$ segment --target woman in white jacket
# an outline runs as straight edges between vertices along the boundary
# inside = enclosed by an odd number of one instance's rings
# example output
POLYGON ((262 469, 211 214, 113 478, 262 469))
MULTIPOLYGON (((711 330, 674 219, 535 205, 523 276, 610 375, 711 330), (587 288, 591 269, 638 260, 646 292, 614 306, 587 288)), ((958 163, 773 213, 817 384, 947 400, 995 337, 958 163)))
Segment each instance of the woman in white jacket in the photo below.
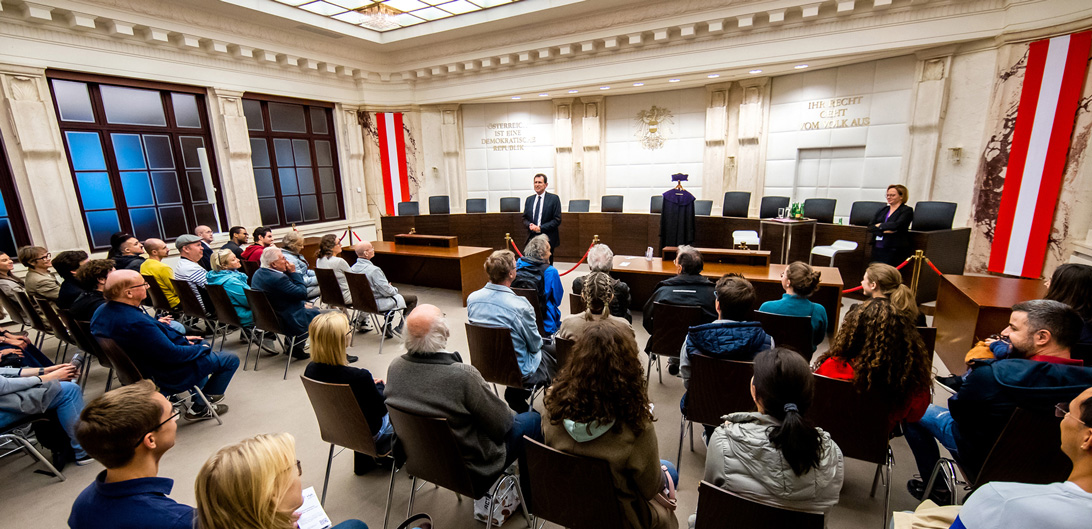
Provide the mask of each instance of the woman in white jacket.
POLYGON ((804 416, 812 401, 814 381, 808 363, 797 353, 786 349, 776 348, 760 353, 755 359, 751 390, 758 412, 731 413, 710 438, 705 469, 705 480, 751 500, 776 507, 815 513, 826 513, 837 503, 843 480, 843 457, 839 448, 824 431, 811 425, 804 416))

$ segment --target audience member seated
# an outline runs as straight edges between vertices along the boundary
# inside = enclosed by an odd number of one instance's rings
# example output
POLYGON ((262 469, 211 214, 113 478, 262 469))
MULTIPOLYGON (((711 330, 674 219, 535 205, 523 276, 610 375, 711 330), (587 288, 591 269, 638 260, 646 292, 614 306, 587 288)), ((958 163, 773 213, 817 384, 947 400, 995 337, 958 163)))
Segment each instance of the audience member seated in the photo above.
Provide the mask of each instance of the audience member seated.
MULTIPOLYGON (((618 279, 613 279, 614 296, 610 304, 610 311, 613 316, 623 318, 628 322, 632 323, 632 316, 630 312, 630 290, 627 284, 618 279)), ((609 246, 601 243, 594 246, 589 250, 587 262, 591 272, 602 272, 609 275, 613 265, 613 253, 609 246)), ((573 293, 581 295, 586 276, 580 276, 573 281, 572 288, 573 293)))
POLYGON ((273 246, 273 238, 272 229, 262 226, 254 229, 254 243, 243 250, 242 259, 247 261, 260 262, 261 256, 265 248, 273 246))
POLYGON ((1072 462, 1074 468, 1065 482, 1042 485, 1006 482, 990 482, 977 489, 966 501, 951 528, 956 529, 982 529, 1039 527, 1057 529, 1084 529, 1092 517, 1092 425, 1092 387, 1071 400, 1057 405, 1055 414, 1063 416, 1059 427, 1061 435, 1061 450, 1072 462))
MULTIPOLYGON (((15 296, 17 292, 25 292, 25 286, 24 281, 13 273, 14 265, 14 261, 6 253, 0 252, 0 292, 10 300, 17 306, 16 298, 15 296)), ((4 314, 3 310, 0 310, 0 314, 4 314)))
POLYGON ((1092 345, 1092 266, 1073 263, 1066 263, 1057 267, 1048 281, 1048 291, 1044 298, 1064 303, 1076 310, 1083 322, 1082 331, 1077 343, 1092 345))
POLYGON ((126 232, 120 232, 120 231, 112 234, 110 238, 110 246, 107 252, 106 258, 111 259, 115 259, 121 255, 121 245, 133 235, 126 232))
POLYGON ((230 249, 222 249, 214 252, 210 261, 213 269, 206 274, 207 284, 222 286, 227 293, 238 317, 243 325, 244 333, 248 334, 250 329, 254 326, 254 318, 246 296, 245 291, 250 289, 245 273, 240 271, 241 263, 230 249))
POLYGON ((16 334, 4 329, 0 329, 0 367, 36 367, 49 367, 54 365, 32 342, 26 334, 16 334))
POLYGON ((442 311, 434 305, 424 304, 407 317, 405 340, 407 353, 393 360, 389 366, 385 393, 387 405, 419 415, 444 418, 454 433, 462 455, 471 474, 478 484, 491 483, 523 452, 523 435, 542 441, 541 416, 534 410, 515 415, 495 394, 476 368, 463 362, 459 353, 446 351, 450 333, 442 311))
POLYGON ((317 277, 314 271, 308 269, 308 265, 307 261, 301 254, 304 247, 304 242, 303 238, 298 232, 290 231, 282 238, 282 251, 286 259, 295 265, 297 271, 304 279, 304 283, 308 290, 308 298, 313 299, 318 298, 320 294, 317 277))
POLYGON ((806 415, 813 398, 814 379, 807 363, 799 353, 778 347, 763 352, 754 358, 754 375, 751 382, 751 393, 758 411, 730 413, 710 437, 706 460, 704 480, 750 500, 780 508, 822 514, 828 513, 838 501, 844 475, 843 456, 840 449, 827 432, 811 424, 806 415))
POLYGON ((348 304, 352 303, 351 295, 349 290, 347 281, 344 274, 351 271, 351 269, 345 260, 340 257, 342 250, 341 244, 336 236, 332 234, 327 234, 321 238, 316 256, 316 267, 320 269, 330 269, 334 271, 340 287, 344 301, 348 304))
MULTIPOLYGON (((517 274, 515 255, 506 249, 492 252, 484 266, 490 281, 481 289, 472 293, 467 300, 468 319, 473 324, 507 328, 510 332, 525 387, 549 384, 556 370, 554 358, 549 351, 543 351, 543 341, 538 331, 535 312, 529 301, 513 292, 510 287, 517 274)), ((516 413, 527 411, 529 407, 527 400, 532 394, 528 389, 505 387, 505 399, 516 413)))
POLYGON ((657 496, 668 490, 672 498, 679 476, 670 462, 660 460, 650 403, 647 395, 644 370, 638 357, 638 348, 632 333, 620 331, 617 326, 604 321, 590 323, 574 345, 572 355, 544 396, 543 432, 546 444, 558 450, 577 455, 606 460, 614 477, 616 495, 627 528, 677 528, 678 521, 673 511, 658 501, 657 496))
MULTIPOLYGON (((965 473, 973 479, 978 473, 984 460, 1016 408, 1046 410, 1055 403, 1072 400, 1085 388, 1092 386, 1092 369, 1062 364, 1052 360, 1069 358, 1069 349, 1079 337, 1082 323, 1076 311, 1062 303, 1049 300, 1034 300, 1014 305, 1005 337, 1012 343, 1012 358, 975 361, 960 388, 948 401, 949 409, 931 403, 919 423, 906 425, 905 437, 913 452, 920 475, 928 478, 939 458, 938 441, 951 452, 965 473)), ((921 479, 913 479, 908 484, 911 493, 920 499, 927 494, 921 479)), ((929 496, 941 500, 947 499, 942 496, 929 496)))
MULTIPOLYGON (((79 281, 73 276, 78 269, 89 261, 87 252, 80 250, 61 251, 53 261, 53 266, 62 280, 61 287, 55 303, 59 308, 68 309, 83 290, 79 281)), ((4 272, 4 264, 0 260, 0 274, 4 272)), ((4 288, 0 281, 0 289, 4 288)), ((5 279, 1 274, 0 279, 5 279)))
MULTIPOLYGON (((375 379, 367 369, 353 367, 348 365, 357 361, 358 357, 346 354, 347 338, 350 329, 348 318, 341 312, 331 311, 318 315, 311 323, 309 330, 312 358, 303 375, 320 382, 349 385, 366 420, 380 454, 390 451, 393 432, 384 402, 384 382, 380 379, 375 379)), ((354 470, 357 475, 362 475, 377 465, 371 457, 361 453, 354 453, 354 470)))
POLYGON ((898 310, 907 316, 915 326, 926 326, 925 315, 919 312, 915 296, 906 285, 902 284, 902 276, 899 270, 887 264, 874 262, 868 266, 861 282, 862 293, 872 299, 886 299, 898 310))
POLYGON ((807 264, 800 261, 794 261, 782 272, 781 283, 785 292, 780 300, 764 302, 758 310, 765 312, 790 316, 810 317, 812 330, 812 344, 811 353, 815 352, 818 346, 823 340, 828 329, 827 312, 823 306, 807 300, 819 286, 821 273, 815 270, 807 264))
POLYGON ((115 270, 115 262, 111 259, 98 259, 90 261, 76 272, 76 278, 82 285, 83 291, 72 304, 69 310, 72 316, 79 321, 91 321, 96 310, 107 301, 103 296, 104 285, 109 274, 115 270))
POLYGON ((89 455, 106 467, 75 500, 67 523, 71 529, 192 529, 195 510, 168 497, 173 487, 173 479, 158 477, 159 463, 164 454, 175 445, 178 413, 163 395, 157 392, 153 383, 147 380, 109 391, 88 404, 81 414, 77 437, 89 455))
POLYGON ((517 275, 511 287, 528 289, 536 291, 544 317, 544 330, 549 335, 556 333, 560 322, 560 305, 564 296, 564 291, 558 271, 550 264, 551 252, 549 238, 545 235, 539 235, 530 239, 524 249, 523 255, 517 262, 517 275))
POLYGON ((60 471, 66 461, 74 461, 79 465, 85 465, 92 461, 77 440, 76 433, 80 412, 83 408, 82 392, 80 386, 73 382, 78 376, 78 369, 68 363, 46 367, 15 368, 11 367, 0 367, 0 428, 6 427, 28 416, 54 411, 60 424, 69 439, 69 446, 54 453, 53 463, 60 471))
POLYGON ((174 276, 174 270, 162 260, 169 255, 169 246, 161 239, 149 238, 144 244, 148 257, 142 264, 140 270, 140 274, 153 276, 171 307, 176 310, 180 305, 180 301, 171 280, 174 276))
POLYGON ((118 269, 129 269, 139 272, 142 264, 146 259, 142 255, 145 251, 144 247, 136 237, 130 236, 119 246, 119 251, 117 257, 113 258, 118 269))
POLYGON ((177 238, 175 244, 180 254, 180 258, 175 268, 175 279, 188 282, 199 302, 206 313, 210 313, 210 302, 206 302, 207 294, 205 288, 207 284, 207 271, 199 262, 203 254, 202 241, 194 235, 184 234, 177 238))
MULTIPOLYGON (((147 284, 138 273, 128 270, 111 272, 106 281, 104 295, 108 301, 97 310, 91 321, 91 331, 94 336, 113 339, 131 359, 143 376, 152 379, 162 390, 178 392, 186 391, 195 385, 199 385, 221 415, 227 412, 228 406, 220 402, 232 377, 239 366, 239 360, 234 354, 212 352, 208 344, 202 342, 200 336, 186 336, 172 328, 169 324, 156 320, 139 308, 147 293, 147 284)), ((187 420, 209 419, 213 416, 201 399, 195 398, 191 411, 184 414, 187 420)))
MULTIPOLYGON (((379 311, 389 311, 395 309, 404 309, 402 321, 393 330, 396 334, 401 332, 405 319, 417 305, 417 296, 409 294, 400 294, 397 288, 390 284, 382 270, 369 260, 375 255, 373 246, 370 242, 362 241, 353 246, 357 259, 350 269, 351 273, 365 274, 369 280, 376 302, 379 311)), ((388 339, 391 335, 392 329, 385 329, 388 339)))
POLYGON ((51 265, 51 255, 45 248, 37 246, 24 246, 18 250, 18 259, 27 269, 24 281, 24 287, 27 294, 32 297, 39 297, 51 300, 56 300, 60 292, 60 286, 49 269, 51 265))
POLYGON ((308 329, 312 319, 321 312, 307 304, 307 291, 301 275, 296 271, 294 265, 286 260, 279 248, 271 247, 262 252, 261 267, 255 273, 250 284, 253 288, 264 292, 289 337, 296 337, 296 345, 290 353, 296 358, 306 359, 311 357, 304 350, 308 329))
POLYGON ((609 308, 615 294, 614 281, 610 276, 602 272, 592 272, 580 278, 585 280, 581 295, 585 305, 585 311, 571 316, 563 320, 555 336, 561 338, 575 341, 592 322, 601 321, 607 321, 616 326, 621 330, 628 330, 629 333, 633 334, 632 326, 625 320, 611 314, 609 308))
MULTIPOLYGON (((194 529, 283 529, 296 528, 303 502, 301 477, 302 467, 297 457, 294 437, 287 433, 261 434, 222 448, 205 462, 199 471, 195 482, 196 512, 194 529)), ((348 520, 335 525, 330 529, 367 529, 367 525, 358 520, 348 520)))
POLYGON ((242 245, 246 244, 249 235, 248 234, 245 227, 239 226, 232 226, 229 231, 229 241, 220 248, 230 250, 235 254, 237 258, 242 259, 243 250, 242 245))
POLYGON ((214 238, 213 230, 208 226, 204 225, 200 225, 195 228, 194 234, 200 239, 201 243, 202 254, 201 258, 197 261, 199 265, 207 271, 211 270, 211 263, 210 261, 213 250, 211 244, 214 238))
MULTIPOLYGON (((691 305, 700 307, 702 311, 700 321, 694 323, 699 325, 715 321, 718 316, 715 306, 714 282, 700 275, 704 266, 701 254, 691 246, 685 245, 679 247, 674 261, 676 276, 659 282, 655 290, 644 306, 642 324, 650 336, 653 332, 653 308, 655 302, 677 305, 691 305)), ((668 369, 672 376, 679 373, 678 359, 668 358, 668 369)), ((645 353, 650 351, 647 343, 645 353)))
MULTIPOLYGON (((1030 324, 1026 302, 1014 306, 1010 318, 1009 325, 999 333, 979 342, 967 353, 965 360, 970 369, 976 360, 1015 358, 1077 366, 1085 366, 1084 359, 1072 358, 1072 348, 1079 344, 1073 341, 1068 349, 1054 348, 1037 349, 1034 343, 1028 341, 1028 333, 1024 332, 1030 324), (1014 338, 1022 343, 1013 342, 1014 338)), ((961 377, 947 377, 942 383, 957 391, 967 376, 966 373, 961 377)), ((1062 306, 1050 304, 1062 313, 1062 306)), ((1070 305, 1057 301, 1066 307, 1070 305)), ((1041 339, 1035 335, 1034 340, 1041 339)), ((1039 300, 1030 303, 1036 304, 1039 300)))

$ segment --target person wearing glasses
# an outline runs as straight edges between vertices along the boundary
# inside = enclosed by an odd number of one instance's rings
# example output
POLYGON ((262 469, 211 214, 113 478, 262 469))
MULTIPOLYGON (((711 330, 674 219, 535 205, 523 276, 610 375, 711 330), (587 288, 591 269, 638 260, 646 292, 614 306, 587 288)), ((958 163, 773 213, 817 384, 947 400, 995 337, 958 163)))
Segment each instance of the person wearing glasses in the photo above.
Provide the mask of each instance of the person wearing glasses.
MULTIPOLYGON (((187 336, 174 329, 168 324, 155 319, 140 308, 141 302, 146 298, 148 285, 139 273, 129 270, 117 270, 108 275, 104 288, 104 296, 108 301, 96 311, 91 321, 91 331, 94 336, 113 339, 135 364, 143 376, 154 381, 164 393, 172 394, 188 391, 195 385, 201 386, 218 414, 225 414, 228 406, 222 402, 226 389, 239 365, 239 358, 232 353, 213 352, 200 336, 187 336)), ((200 399, 194 399, 194 403, 184 417, 188 420, 201 420, 213 417, 209 407, 200 399)))
MULTIPOLYGON (((203 464, 195 481, 196 511, 196 529, 295 529, 300 516, 299 510, 303 503, 302 488, 302 465, 297 458, 294 437, 287 433, 261 434, 222 448, 203 464)), ((330 529, 367 529, 367 525, 359 520, 351 519, 335 525, 330 529)))
POLYGON ((145 380, 106 393, 87 404, 80 416, 77 437, 88 454, 106 467, 80 494, 74 502, 68 522, 70 529, 191 529, 194 521, 194 507, 178 503, 168 496, 173 488, 173 479, 158 477, 159 463, 164 454, 175 445, 179 413, 155 387, 151 381, 145 380))
POLYGON ((60 285, 49 270, 52 264, 51 255, 45 248, 38 246, 24 246, 18 250, 18 260, 28 269, 24 280, 26 293, 31 297, 37 296, 55 301, 60 293, 60 285))

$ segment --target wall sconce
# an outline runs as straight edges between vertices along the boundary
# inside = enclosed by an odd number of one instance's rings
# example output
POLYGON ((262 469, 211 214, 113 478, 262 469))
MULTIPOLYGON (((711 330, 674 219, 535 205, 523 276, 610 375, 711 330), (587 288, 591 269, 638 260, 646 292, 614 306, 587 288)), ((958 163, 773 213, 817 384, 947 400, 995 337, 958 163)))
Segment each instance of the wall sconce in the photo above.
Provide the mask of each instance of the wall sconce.
POLYGON ((961 162, 962 156, 962 148, 960 147, 948 148, 948 158, 951 163, 958 166, 961 162))

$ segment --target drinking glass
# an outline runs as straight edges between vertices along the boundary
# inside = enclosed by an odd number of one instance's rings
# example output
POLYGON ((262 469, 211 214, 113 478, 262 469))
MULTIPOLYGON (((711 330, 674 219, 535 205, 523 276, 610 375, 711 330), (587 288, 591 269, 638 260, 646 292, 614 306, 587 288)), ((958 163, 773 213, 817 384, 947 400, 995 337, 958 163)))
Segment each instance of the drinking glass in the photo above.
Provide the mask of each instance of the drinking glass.
POLYGON ((779 208, 778 211, 778 218, 784 219, 786 216, 786 209, 788 208, 779 208))

